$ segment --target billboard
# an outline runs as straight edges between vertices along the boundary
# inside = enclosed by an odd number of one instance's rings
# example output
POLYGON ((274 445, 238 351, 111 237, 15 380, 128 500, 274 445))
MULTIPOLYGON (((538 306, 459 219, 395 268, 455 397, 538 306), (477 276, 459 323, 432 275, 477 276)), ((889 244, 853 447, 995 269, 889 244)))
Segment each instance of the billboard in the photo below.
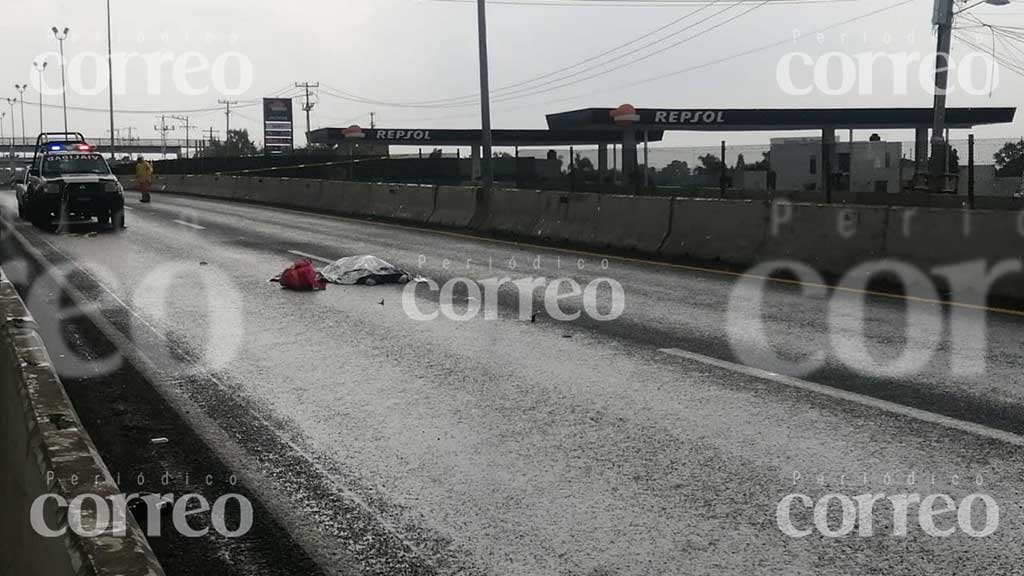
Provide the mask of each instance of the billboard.
POLYGON ((264 146, 267 154, 291 153, 294 149, 293 122, 293 104, 291 98, 263 98, 264 135, 264 146))

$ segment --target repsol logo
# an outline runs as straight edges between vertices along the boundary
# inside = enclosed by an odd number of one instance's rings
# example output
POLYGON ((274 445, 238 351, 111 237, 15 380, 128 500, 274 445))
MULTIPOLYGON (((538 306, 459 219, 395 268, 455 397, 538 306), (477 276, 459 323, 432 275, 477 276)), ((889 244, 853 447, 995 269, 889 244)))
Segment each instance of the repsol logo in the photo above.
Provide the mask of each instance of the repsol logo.
POLYGON ((432 140, 431 135, 429 130, 376 130, 376 138, 382 140, 407 140, 428 141, 432 140))
POLYGON ((666 110, 655 112, 655 123, 664 124, 664 123, 679 124, 721 124, 725 122, 725 111, 703 110, 676 110, 670 111, 666 110))

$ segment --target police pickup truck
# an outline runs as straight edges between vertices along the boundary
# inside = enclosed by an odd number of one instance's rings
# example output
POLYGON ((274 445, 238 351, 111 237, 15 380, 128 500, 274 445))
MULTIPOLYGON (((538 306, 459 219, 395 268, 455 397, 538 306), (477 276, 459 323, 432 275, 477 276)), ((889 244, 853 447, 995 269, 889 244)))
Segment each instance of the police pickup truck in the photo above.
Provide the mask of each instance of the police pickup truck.
POLYGON ((70 222, 97 219, 101 225, 111 225, 116 232, 124 229, 124 190, 105 160, 80 133, 43 133, 37 139, 33 161, 26 175, 24 186, 17 187, 19 217, 29 220, 39 228, 59 231, 61 226, 70 222), (55 218, 59 224, 55 229, 53 225, 55 218))

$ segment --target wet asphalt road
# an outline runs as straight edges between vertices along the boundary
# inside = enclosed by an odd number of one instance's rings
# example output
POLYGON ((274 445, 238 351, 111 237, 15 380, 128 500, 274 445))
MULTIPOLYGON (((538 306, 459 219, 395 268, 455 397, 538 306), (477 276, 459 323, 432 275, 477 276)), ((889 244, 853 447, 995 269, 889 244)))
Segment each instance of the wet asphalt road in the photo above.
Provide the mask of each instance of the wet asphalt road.
MULTIPOLYGON (((159 196, 148 206, 131 200, 127 233, 89 235, 87 226, 58 237, 16 222, 15 229, 52 261, 71 264, 73 281, 132 346, 128 357, 176 407, 199 407, 186 418, 328 572, 558 575, 725 574, 1010 574, 1019 570, 1023 493, 1019 444, 986 436, 1023 430, 1020 318, 1002 314, 960 318, 987 338, 987 351, 957 350, 955 371, 948 326, 957 309, 922 303, 909 321, 901 300, 869 297, 865 317, 866 349, 851 347, 854 318, 845 307, 860 295, 803 294, 798 286, 768 283, 762 312, 771 351, 790 360, 821 353, 821 364, 801 373, 798 384, 715 359, 787 372, 766 358, 767 345, 750 340, 756 331, 749 293, 734 295, 736 276, 651 263, 533 247, 434 231, 187 198, 159 196), (557 321, 544 307, 542 283, 532 304, 524 305, 513 285, 467 299, 465 284, 454 291, 452 309, 433 320, 414 320, 402 304, 403 287, 338 287, 316 294, 289 293, 268 282, 299 253, 329 260, 355 254, 372 253, 443 285, 455 278, 574 278, 582 287, 608 277, 622 285, 625 309, 618 319, 557 321), (786 537, 776 525, 776 506, 785 495, 947 493, 958 502, 975 491, 989 494, 1001 507, 997 531, 986 537, 928 535, 912 513, 907 537, 894 536, 892 509, 875 508, 874 535, 786 537), (908 325, 917 336, 935 333, 937 350, 901 373, 879 369, 903 350, 908 325), (448 317, 493 304, 496 318, 456 322, 448 317), (825 395, 803 381, 860 394, 852 401, 825 395), (935 423, 944 416, 979 425, 980 434, 935 423), (927 413, 874 406, 868 396, 927 413)), ((422 314, 437 310, 438 294, 421 283, 415 303, 422 314)), ((606 283, 597 290, 597 314, 608 313, 613 303, 606 283)), ((561 307, 568 312, 583 308, 581 297, 567 297, 561 307)), ((0 195, 5 216, 15 213, 12 193, 0 195)), ((810 525, 809 511, 792 515, 801 527, 810 525)))

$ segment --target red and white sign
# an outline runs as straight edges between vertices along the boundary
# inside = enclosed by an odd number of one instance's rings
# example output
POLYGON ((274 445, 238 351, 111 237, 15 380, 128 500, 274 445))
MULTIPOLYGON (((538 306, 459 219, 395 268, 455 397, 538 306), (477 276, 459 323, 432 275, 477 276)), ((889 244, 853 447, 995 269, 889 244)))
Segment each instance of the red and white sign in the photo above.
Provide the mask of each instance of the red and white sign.
POLYGON ((366 135, 359 125, 353 125, 349 127, 342 130, 344 137, 348 139, 364 139, 366 135))
POLYGON ((640 116, 634 106, 627 104, 623 104, 611 112, 610 114, 615 124, 621 127, 628 127, 633 125, 640 121, 640 116))

